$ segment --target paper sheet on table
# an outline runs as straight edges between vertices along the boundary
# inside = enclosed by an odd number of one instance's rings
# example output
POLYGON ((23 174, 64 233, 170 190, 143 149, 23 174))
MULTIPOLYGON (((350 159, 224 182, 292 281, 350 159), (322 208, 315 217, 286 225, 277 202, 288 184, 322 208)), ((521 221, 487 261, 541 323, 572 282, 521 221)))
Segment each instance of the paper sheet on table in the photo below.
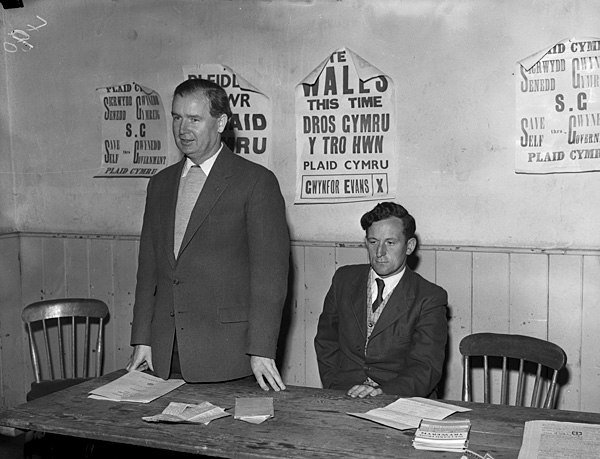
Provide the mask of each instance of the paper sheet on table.
POLYGON ((273 400, 272 397, 253 397, 251 398, 236 398, 234 419, 242 420, 250 423, 259 424, 274 416, 273 400))
POLYGON ((463 412, 470 411, 470 409, 433 400, 419 397, 413 397, 411 398, 401 398, 390 404, 384 407, 371 410, 365 413, 347 413, 347 414, 376 422, 396 429, 403 430, 417 428, 420 422, 423 418, 441 420, 456 412, 463 412))
POLYGON ((178 379, 166 380, 138 371, 132 371, 113 381, 89 392, 89 397, 94 399, 114 401, 122 401, 144 403, 148 403, 185 384, 185 381, 178 379))
POLYGON ((192 404, 176 402, 172 402, 158 415, 142 417, 143 421, 152 422, 183 423, 200 423, 207 425, 213 420, 231 415, 220 407, 214 405, 209 402, 204 401, 198 404, 192 404))
POLYGON ((526 421, 524 431, 523 440, 518 459, 540 458, 547 459, 598 459, 600 449, 600 424, 590 424, 540 420, 526 421))

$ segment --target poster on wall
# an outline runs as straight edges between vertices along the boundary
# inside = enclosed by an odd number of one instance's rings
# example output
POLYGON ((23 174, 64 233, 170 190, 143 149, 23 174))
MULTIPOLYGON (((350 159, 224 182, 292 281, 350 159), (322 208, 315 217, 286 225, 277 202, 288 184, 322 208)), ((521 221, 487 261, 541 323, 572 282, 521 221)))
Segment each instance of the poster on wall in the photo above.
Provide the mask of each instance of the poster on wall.
POLYGON ((151 177, 167 166, 167 146, 166 142, 167 134, 163 105, 160 97, 157 92, 134 82, 115 85, 97 89, 97 93, 101 98, 102 152, 101 167, 102 171, 93 177, 151 177))
POLYGON ((600 170, 600 38, 573 38, 563 40, 518 62, 516 76, 516 121, 517 127, 515 172, 535 174, 584 172, 600 170))
POLYGON ((199 64, 183 66, 184 79, 199 78, 206 79, 217 83, 227 92, 233 114, 227 128, 222 137, 224 141, 233 152, 268 168, 271 155, 271 142, 272 106, 268 97, 244 78, 229 67, 221 64, 199 64))
POLYGON ((395 144, 396 129, 393 81, 374 66, 346 47, 335 51, 298 84, 295 91, 297 176, 295 204, 336 203, 391 199, 395 196, 398 171, 395 144))

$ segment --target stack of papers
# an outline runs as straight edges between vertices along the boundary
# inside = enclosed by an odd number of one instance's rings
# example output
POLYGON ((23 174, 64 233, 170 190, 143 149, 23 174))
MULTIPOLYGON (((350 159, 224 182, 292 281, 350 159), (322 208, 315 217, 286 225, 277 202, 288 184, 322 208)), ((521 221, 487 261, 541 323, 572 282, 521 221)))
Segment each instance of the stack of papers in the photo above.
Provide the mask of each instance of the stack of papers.
POLYGON ((458 420, 454 421, 423 419, 414 435, 413 445, 415 449, 423 450, 436 451, 464 452, 468 444, 468 438, 471 425, 469 420, 458 420))
POLYGON ((252 398, 236 398, 234 419, 238 419, 255 424, 259 424, 274 416, 273 399, 270 397, 254 397, 252 398))
POLYGON ((179 379, 167 380, 145 373, 137 371, 133 371, 127 373, 123 376, 107 384, 89 392, 89 397, 94 399, 124 402, 129 402, 148 403, 170 392, 184 384, 185 381, 179 379))
POLYGON ((183 423, 200 423, 207 425, 213 420, 231 415, 221 408, 205 401, 198 404, 192 404, 176 402, 172 402, 158 415, 142 417, 143 421, 152 422, 183 423))
POLYGON ((419 397, 413 397, 411 398, 401 398, 390 404, 384 407, 371 410, 366 413, 347 413, 347 414, 376 422, 400 430, 404 430, 418 427, 422 419, 430 419, 441 420, 456 412, 463 412, 470 411, 470 409, 425 398, 419 397))

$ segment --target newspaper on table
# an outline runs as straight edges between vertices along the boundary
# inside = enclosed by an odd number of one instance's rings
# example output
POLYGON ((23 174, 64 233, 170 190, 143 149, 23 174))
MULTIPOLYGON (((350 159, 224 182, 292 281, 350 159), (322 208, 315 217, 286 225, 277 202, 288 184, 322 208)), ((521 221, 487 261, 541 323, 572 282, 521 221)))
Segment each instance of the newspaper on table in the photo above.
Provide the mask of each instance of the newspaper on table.
POLYGON ((347 413, 347 414, 376 422, 396 429, 403 430, 417 428, 423 418, 441 420, 457 412, 463 412, 470 411, 470 409, 425 398, 419 397, 413 397, 411 398, 400 398, 394 402, 384 407, 371 410, 365 413, 347 413))
POLYGON ((231 415, 222 408, 214 405, 206 401, 197 404, 193 404, 177 402, 172 402, 158 415, 141 417, 144 421, 149 422, 182 423, 201 423, 207 426, 211 421, 231 415))
POLYGON ((518 459, 597 459, 600 455, 600 425, 579 423, 539 420, 525 422, 523 440, 518 459))
POLYGON ((167 380, 145 373, 137 371, 133 371, 127 373, 119 378, 89 392, 89 398, 104 400, 123 402, 127 402, 148 403, 168 393, 185 384, 185 380, 177 379, 167 380))
POLYGON ((439 451, 464 452, 468 444, 469 433, 471 427, 470 420, 441 420, 423 419, 415 433, 413 441, 413 448, 422 450, 439 451))

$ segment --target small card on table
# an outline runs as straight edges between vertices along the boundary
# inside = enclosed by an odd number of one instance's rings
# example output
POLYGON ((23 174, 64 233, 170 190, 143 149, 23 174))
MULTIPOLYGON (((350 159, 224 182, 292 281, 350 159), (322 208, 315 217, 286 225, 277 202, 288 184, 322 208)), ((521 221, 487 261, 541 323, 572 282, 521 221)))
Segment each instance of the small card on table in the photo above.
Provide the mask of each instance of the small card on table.
POLYGON ((251 398, 236 398, 235 407, 234 419, 242 420, 250 423, 259 424, 270 418, 274 417, 273 398, 271 397, 253 397, 251 398))

